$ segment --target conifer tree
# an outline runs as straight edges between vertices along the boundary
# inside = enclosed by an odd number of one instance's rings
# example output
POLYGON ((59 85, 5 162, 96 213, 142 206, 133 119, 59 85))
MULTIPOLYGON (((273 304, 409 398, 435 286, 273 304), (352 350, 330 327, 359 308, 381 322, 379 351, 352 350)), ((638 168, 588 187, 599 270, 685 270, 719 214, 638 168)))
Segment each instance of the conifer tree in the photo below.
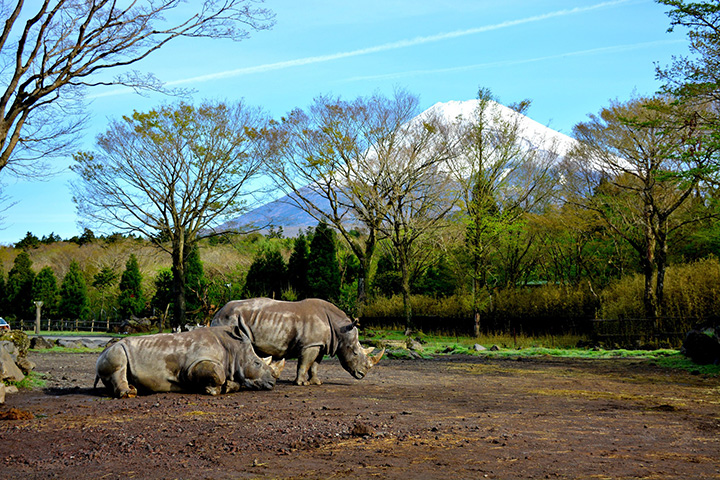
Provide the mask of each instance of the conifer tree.
POLYGON ((8 293, 8 309, 9 313, 19 319, 27 319, 34 318, 34 314, 35 308, 33 303, 32 292, 33 282, 35 274, 32 269, 32 261, 27 252, 23 249, 14 260, 14 264, 8 275, 7 289, 8 293))
POLYGON ((137 260, 134 254, 131 254, 129 259, 126 264, 126 269, 122 274, 119 286, 120 294, 118 301, 120 313, 126 318, 132 315, 136 316, 142 313, 145 307, 145 299, 142 290, 142 279, 137 260))
POLYGON ((59 317, 69 320, 86 319, 90 312, 85 279, 79 265, 76 261, 72 261, 66 274, 63 279, 60 289, 60 300, 58 308, 59 317))
POLYGON ((317 226, 310 245, 308 264, 308 280, 311 296, 331 301, 335 301, 339 298, 340 288, 340 269, 337 254, 334 231, 330 228, 326 222, 320 222, 317 226))
POLYGON ((207 289, 207 282, 204 276, 204 270, 197 245, 195 245, 190 252, 186 261, 185 271, 186 277, 186 310, 189 315, 198 314, 203 307, 207 289))
POLYGON ((288 279, 290 287, 295 291, 298 299, 302 299, 307 298, 309 292, 308 273, 309 252, 306 238, 304 234, 299 234, 294 243, 294 247, 288 262, 288 279))
POLYGON ((264 296, 276 299, 280 299, 283 291, 286 287, 287 266, 282 256, 278 250, 268 249, 258 254, 251 265, 246 278, 246 282, 244 290, 244 295, 248 297, 255 297, 264 296))
POLYGON ((43 301, 42 310, 46 316, 51 317, 55 315, 57 307, 58 289, 56 277, 51 267, 47 266, 42 268, 33 281, 33 301, 43 301))

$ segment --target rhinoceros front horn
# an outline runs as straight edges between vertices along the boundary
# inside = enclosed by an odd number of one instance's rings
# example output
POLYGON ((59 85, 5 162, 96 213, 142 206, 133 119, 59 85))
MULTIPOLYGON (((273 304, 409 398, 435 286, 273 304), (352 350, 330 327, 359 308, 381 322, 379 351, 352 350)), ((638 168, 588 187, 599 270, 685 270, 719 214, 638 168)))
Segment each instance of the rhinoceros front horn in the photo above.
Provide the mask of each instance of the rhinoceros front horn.
POLYGON ((283 369, 285 365, 285 359, 283 359, 275 362, 271 362, 269 365, 272 371, 272 374, 274 378, 278 379, 280 376, 283 369))
POLYGON ((372 366, 376 365, 380 360, 384 354, 385 350, 384 346, 380 353, 374 356, 369 357, 372 366))

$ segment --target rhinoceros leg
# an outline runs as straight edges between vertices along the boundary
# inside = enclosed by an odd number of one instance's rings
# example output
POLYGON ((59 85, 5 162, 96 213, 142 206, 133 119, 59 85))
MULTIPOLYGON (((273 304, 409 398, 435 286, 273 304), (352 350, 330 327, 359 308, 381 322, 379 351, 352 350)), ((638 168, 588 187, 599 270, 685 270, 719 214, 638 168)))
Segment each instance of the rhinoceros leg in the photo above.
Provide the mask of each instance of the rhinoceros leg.
POLYGON ((117 398, 132 398, 137 396, 137 392, 136 388, 128 383, 127 372, 128 361, 126 352, 123 347, 119 346, 112 346, 103 353, 97 364, 97 373, 106 387, 112 391, 113 395, 117 398))
POLYGON ((187 375, 190 385, 194 388, 203 392, 214 396, 223 393, 223 387, 226 382, 226 377, 224 369, 216 362, 208 360, 204 360, 197 363, 190 368, 187 375))
POLYGON ((320 352, 320 346, 315 347, 308 347, 302 350, 298 359, 297 374, 294 384, 298 385, 322 384, 317 377, 317 365, 316 360, 320 352), (309 379, 308 381, 308 373, 310 372, 309 379))

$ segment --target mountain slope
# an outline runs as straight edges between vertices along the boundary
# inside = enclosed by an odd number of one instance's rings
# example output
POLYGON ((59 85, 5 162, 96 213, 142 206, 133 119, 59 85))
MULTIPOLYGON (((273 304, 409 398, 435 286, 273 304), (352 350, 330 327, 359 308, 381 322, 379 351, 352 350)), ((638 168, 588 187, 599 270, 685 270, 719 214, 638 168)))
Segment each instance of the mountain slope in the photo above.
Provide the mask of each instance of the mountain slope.
MULTIPOLYGON (((218 230, 235 229, 250 225, 267 232, 270 226, 282 227, 285 235, 291 237, 296 235, 298 231, 317 225, 317 220, 296 206, 286 195, 276 200, 271 201, 249 212, 218 227, 218 230)), ((496 103, 490 108, 505 120, 519 120, 523 133, 523 140, 529 148, 537 148, 543 150, 554 151, 562 157, 573 147, 576 141, 570 137, 543 125, 505 106, 496 103)), ((465 122, 473 118, 478 104, 477 100, 436 103, 418 116, 437 114, 449 121, 454 121, 461 117, 465 122)), ((320 208, 328 205, 327 200, 313 193, 309 193, 309 198, 315 198, 315 202, 320 208)))

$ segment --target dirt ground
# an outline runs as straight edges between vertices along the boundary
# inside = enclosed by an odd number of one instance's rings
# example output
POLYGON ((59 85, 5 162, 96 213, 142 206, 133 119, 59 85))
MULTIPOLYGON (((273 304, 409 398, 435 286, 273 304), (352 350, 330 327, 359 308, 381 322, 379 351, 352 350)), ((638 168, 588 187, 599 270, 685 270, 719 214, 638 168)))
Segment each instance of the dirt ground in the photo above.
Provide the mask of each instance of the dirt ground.
POLYGON ((93 389, 95 354, 30 353, 38 371, 47 374, 47 388, 10 395, 0 414, 32 418, 0 421, 0 478, 142 479, 320 479, 343 478, 430 479, 530 478, 601 479, 720 479, 720 379, 666 370, 639 360, 586 360, 550 358, 505 360, 458 356, 433 360, 382 360, 364 380, 355 380, 333 360, 321 364, 322 386, 298 387, 291 383, 296 363, 290 363, 273 391, 244 391, 215 398, 196 394, 158 394, 123 400, 109 399, 101 388, 93 389))

